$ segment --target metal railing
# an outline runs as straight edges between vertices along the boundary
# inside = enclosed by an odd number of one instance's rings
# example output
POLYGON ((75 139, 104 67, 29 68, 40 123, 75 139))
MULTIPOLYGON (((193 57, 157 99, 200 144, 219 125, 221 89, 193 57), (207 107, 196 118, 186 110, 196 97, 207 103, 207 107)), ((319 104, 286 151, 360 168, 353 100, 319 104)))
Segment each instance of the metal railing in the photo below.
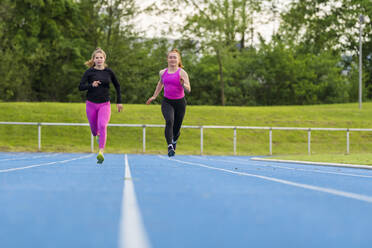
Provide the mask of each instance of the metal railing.
MULTIPOLYGON (((352 128, 311 128, 289 127, 265 127, 243 126, 212 126, 214 125, 197 126, 183 125, 182 128, 200 129, 200 154, 203 154, 204 129, 234 129, 233 138, 233 147, 234 155, 238 154, 237 153, 237 129, 256 130, 269 130, 269 152, 272 156, 272 136, 273 130, 303 131, 307 131, 308 135, 308 154, 311 155, 311 131, 341 131, 346 132, 346 153, 349 154, 350 152, 350 132, 361 131, 372 132, 372 129, 352 128)), ((37 122, 0 122, 0 125, 34 125, 38 127, 38 151, 41 151, 41 126, 89 126, 89 123, 59 123, 37 122)), ((143 129, 142 139, 143 141, 143 153, 147 152, 146 151, 146 128, 164 128, 166 125, 152 124, 108 124, 108 126, 115 127, 138 127, 143 129)), ((91 152, 94 152, 94 139, 91 134, 91 152)))

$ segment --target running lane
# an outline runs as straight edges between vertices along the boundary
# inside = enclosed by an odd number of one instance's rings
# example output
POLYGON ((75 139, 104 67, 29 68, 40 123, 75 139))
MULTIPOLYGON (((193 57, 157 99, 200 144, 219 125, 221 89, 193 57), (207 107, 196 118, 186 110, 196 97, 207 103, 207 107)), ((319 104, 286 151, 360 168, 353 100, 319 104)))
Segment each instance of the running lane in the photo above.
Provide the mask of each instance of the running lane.
POLYGON ((179 156, 169 159, 165 156, 129 155, 128 159, 139 206, 150 242, 154 248, 181 247, 316 247, 371 247, 372 239, 370 232, 372 228, 372 179, 371 171, 312 167, 306 167, 291 165, 251 161, 246 157, 239 160, 235 157, 179 156), (287 168, 278 168, 278 164, 282 166, 287 168))
POLYGON ((119 227, 124 177, 124 155, 106 154, 103 166, 97 165, 94 154, 38 154, 26 153, 20 154, 0 153, 0 247, 8 248, 31 247, 64 247, 118 247, 119 233, 119 227))

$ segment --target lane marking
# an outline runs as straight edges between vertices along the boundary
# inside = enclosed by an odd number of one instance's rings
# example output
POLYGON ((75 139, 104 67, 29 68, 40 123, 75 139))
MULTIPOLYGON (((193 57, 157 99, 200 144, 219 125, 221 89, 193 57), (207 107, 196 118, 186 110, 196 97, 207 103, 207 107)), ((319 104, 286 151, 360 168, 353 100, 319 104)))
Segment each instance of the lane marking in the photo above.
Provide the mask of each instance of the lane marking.
POLYGON ((292 186, 311 190, 330 194, 347 198, 349 198, 370 203, 372 203, 372 197, 370 196, 349 192, 337 190, 335 189, 305 184, 293 182, 291 181, 270 177, 247 173, 241 172, 232 171, 227 169, 218 168, 203 164, 184 161, 176 159, 172 159, 163 157, 159 155, 157 155, 161 158, 167 160, 175 161, 180 163, 192 165, 210 169, 215 170, 226 172, 238 175, 246 176, 263 179, 265 180, 279 183, 292 186))
POLYGON ((18 158, 18 157, 15 158, 1 159, 0 162, 3 161, 9 161, 18 160, 33 159, 37 158, 50 157, 56 156, 60 153, 53 153, 55 154, 41 155, 30 157, 22 157, 18 158))
POLYGON ((270 159, 259 158, 257 157, 253 157, 252 160, 262 161, 266 161, 282 163, 288 163, 307 164, 320 166, 324 166, 341 167, 350 168, 365 169, 372 170, 372 166, 366 165, 350 164, 336 163, 318 162, 303 161, 289 160, 270 159))
POLYGON ((0 157, 5 157, 9 158, 9 157, 13 158, 15 156, 20 156, 28 154, 25 152, 0 152, 0 157))
MULTIPOLYGON (((315 170, 299 168, 282 166, 269 164, 268 165, 264 164, 255 163, 251 165, 257 166, 277 168, 290 170, 301 171, 316 173, 327 174, 332 174, 339 175, 356 177, 367 178, 372 178, 372 176, 356 174, 339 172, 335 172, 318 170, 314 169, 315 170)), ((233 160, 235 161, 230 160, 226 160, 216 159, 209 158, 208 160, 216 161, 225 162, 236 164, 250 165, 246 163, 250 162, 250 161, 235 159, 233 160)), ((207 160, 205 159, 203 158, 203 160, 207 160)), ((269 162, 271 161, 266 161, 269 162)))
POLYGON ((77 157, 77 158, 70 159, 66 160, 56 161, 45 163, 32 165, 20 167, 14 168, 12 168, 0 170, 0 173, 4 173, 9 172, 20 170, 28 169, 38 167, 50 165, 56 164, 65 163, 72 161, 81 159, 88 158, 94 155, 95 154, 89 154, 89 155, 77 157))
POLYGON ((119 232, 119 248, 150 248, 150 244, 148 240, 139 209, 137 202, 133 183, 130 169, 128 161, 128 157, 125 153, 125 167, 124 186, 122 200, 121 216, 119 232))

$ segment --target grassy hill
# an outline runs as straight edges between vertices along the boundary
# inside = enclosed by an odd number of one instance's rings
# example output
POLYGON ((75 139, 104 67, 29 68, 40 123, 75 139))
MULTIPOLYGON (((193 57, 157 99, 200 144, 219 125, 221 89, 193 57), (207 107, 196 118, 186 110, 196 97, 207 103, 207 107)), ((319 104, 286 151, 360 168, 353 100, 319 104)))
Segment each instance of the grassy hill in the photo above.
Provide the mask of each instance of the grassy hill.
MULTIPOLYGON (((372 103, 364 103, 362 111, 358 109, 358 104, 344 104, 301 106, 250 107, 191 106, 187 106, 184 125, 221 125, 244 126, 286 127, 328 127, 351 128, 372 128, 372 103)), ((0 121, 87 123, 84 103, 0 103, 0 121)), ((90 132, 88 127, 76 127, 42 126, 42 151, 55 152, 90 152, 90 132)), ((0 125, 0 151, 37 151, 37 126, 18 126, 0 125)), ((106 152, 113 153, 142 153, 142 128, 109 127, 106 152)), ((110 123, 147 124, 164 124, 161 112, 160 105, 124 105, 124 112, 118 114, 114 104, 112 104, 112 114, 110 123)), ((307 131, 281 131, 273 130, 273 155, 307 155, 307 131)), ((346 132, 312 131, 312 153, 313 157, 324 154, 345 157, 346 149, 346 132)), ((237 130, 237 155, 269 155, 269 130, 237 130)), ((204 154, 229 155, 233 154, 233 130, 219 129, 204 129, 204 154)), ((200 129, 182 129, 177 154, 200 154, 200 129)), ((350 154, 368 156, 372 146, 372 132, 350 132, 350 154)), ((146 153, 157 154, 165 154, 166 147, 163 128, 147 128, 146 139, 146 153)))

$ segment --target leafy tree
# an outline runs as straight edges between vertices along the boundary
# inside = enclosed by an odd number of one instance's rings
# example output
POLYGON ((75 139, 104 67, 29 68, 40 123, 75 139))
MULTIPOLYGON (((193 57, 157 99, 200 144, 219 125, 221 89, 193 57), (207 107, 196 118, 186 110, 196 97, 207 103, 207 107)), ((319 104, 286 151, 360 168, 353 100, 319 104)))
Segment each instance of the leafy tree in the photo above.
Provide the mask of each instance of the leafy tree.
POLYGON ((214 56, 218 67, 218 77, 220 92, 220 103, 224 106, 226 101, 225 94, 226 61, 230 60, 234 57, 237 50, 244 49, 246 43, 245 38, 248 31, 252 24, 249 20, 252 20, 252 13, 260 10, 261 1, 251 0, 218 0, 214 1, 180 0, 178 2, 194 9, 194 12, 186 17, 186 22, 182 29, 182 32, 185 39, 196 39, 200 41, 201 47, 205 54, 209 53, 214 56))
POLYGON ((324 51, 320 54, 307 53, 305 55, 300 48, 287 47, 283 44, 273 42, 262 47, 259 51, 259 60, 256 64, 256 78, 260 86, 259 88, 260 92, 256 101, 261 105, 313 104, 326 103, 345 102, 349 101, 349 90, 350 86, 345 78, 341 73, 343 68, 339 64, 340 56, 331 52, 324 51))
POLYGON ((6 81, 2 84, 7 85, 13 84, 15 90, 10 90, 5 99, 10 100, 58 100, 64 98, 70 91, 69 83, 76 77, 75 70, 76 66, 75 62, 79 59, 79 39, 76 39, 75 24, 78 19, 77 5, 72 0, 46 1, 38 1, 34 0, 26 1, 17 0, 15 1, 3 1, 0 7, 6 9, 8 14, 2 17, 6 20, 7 25, 2 26, 2 31, 7 35, 2 38, 2 48, 7 55, 1 59, 13 58, 14 67, 7 74, 6 81))
MULTIPOLYGON (((344 71, 348 72, 349 79, 357 80, 356 74, 358 69, 359 43, 359 17, 361 14, 366 17, 363 26, 363 59, 364 71, 368 71, 365 75, 365 80, 368 98, 372 97, 371 59, 372 55, 372 42, 371 37, 372 28, 369 17, 372 17, 372 6, 370 0, 314 0, 300 0, 298 1, 293 1, 288 12, 282 14, 282 18, 284 22, 281 28, 280 37, 284 40, 290 41, 289 43, 300 45, 304 54, 308 53, 321 54, 324 50, 331 51, 340 52, 347 56, 352 56, 352 60, 340 60, 344 66, 344 71)), ((357 88, 353 86, 349 95, 355 95, 357 88)), ((356 84, 353 80, 350 84, 356 84)))
POLYGON ((0 91, 0 99, 5 100, 18 100, 27 99, 31 93, 31 85, 28 79, 30 76, 30 72, 24 62, 23 49, 19 43, 15 43, 14 30, 13 30, 13 35, 9 31, 9 24, 16 22, 16 16, 14 15, 16 6, 15 2, 9 0, 5 0, 0 2, 0 47, 1 51, 0 62, 0 72, 2 76, 0 91))
MULTIPOLYGON (((330 50, 351 51, 358 52, 359 27, 358 24, 360 13, 367 16, 372 13, 372 9, 371 2, 367 0, 360 0, 356 1, 352 0, 300 0, 298 1, 293 1, 288 12, 282 14, 283 23, 282 28, 282 34, 299 44, 302 44, 307 51, 316 53, 325 49, 330 50)), ((371 31, 371 26, 366 24, 364 36, 365 39, 371 31)))

